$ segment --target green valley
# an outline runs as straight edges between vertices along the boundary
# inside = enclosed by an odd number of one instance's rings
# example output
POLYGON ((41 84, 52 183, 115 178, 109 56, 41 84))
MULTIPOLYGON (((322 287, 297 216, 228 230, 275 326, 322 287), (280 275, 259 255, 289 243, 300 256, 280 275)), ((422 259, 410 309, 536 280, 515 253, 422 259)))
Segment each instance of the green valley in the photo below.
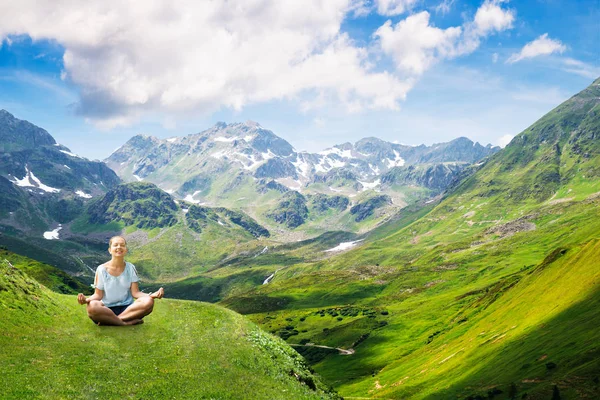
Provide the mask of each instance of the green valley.
MULTIPOLYGON (((600 79, 555 109, 514 138, 506 148, 470 166, 440 163, 437 167, 392 167, 385 176, 383 187, 402 187, 407 205, 400 207, 392 192, 361 190, 347 196, 349 172, 327 172, 335 180, 307 182, 304 192, 289 190, 276 181, 261 181, 237 174, 229 183, 227 208, 201 204, 193 197, 178 201, 150 182, 131 182, 115 186, 87 203, 84 212, 62 225, 65 241, 51 241, 42 260, 51 265, 75 255, 82 265, 61 269, 79 274, 84 283, 91 277, 84 263, 102 260, 106 238, 114 234, 125 234, 130 246, 129 260, 136 265, 146 288, 166 287, 167 299, 145 325, 131 329, 144 340, 157 343, 159 331, 186 343, 179 334, 191 330, 217 341, 210 321, 231 321, 228 330, 245 332, 234 338, 224 336, 219 349, 228 341, 259 336, 289 357, 276 362, 286 366, 302 362, 299 352, 317 373, 345 398, 475 399, 492 398, 502 399, 595 398, 600 395, 600 312, 600 141, 600 79), (414 184, 426 182, 430 173, 439 175, 435 182, 446 180, 445 193, 414 184), (224 310, 222 306, 243 314, 255 324, 293 346, 297 353, 234 313, 224 310), (244 207, 235 207, 249 196, 257 196, 244 207), (318 192, 325 184, 336 189, 330 193, 318 192), (173 320, 173 314, 190 313, 182 320, 173 320), (212 306, 189 300, 218 303, 212 306)), ((39 290, 43 310, 59 303, 74 318, 75 299, 39 290)), ((10 248, 24 249, 27 240, 7 233, 4 237, 10 248)), ((304 372, 287 373, 300 381, 300 399, 308 381, 304 372)), ((199 353, 202 346, 193 344, 179 354, 199 353)), ((211 372, 187 365, 177 367, 211 376, 211 372)), ((239 366, 263 367, 258 357, 255 364, 244 359, 239 366)), ((164 389, 141 387, 142 397, 164 389)), ((26 271, 52 285, 48 275, 26 271)), ((214 200, 227 191, 219 189, 207 198, 214 200)), ((288 164, 271 163, 275 173, 288 164)), ((224 398, 236 396, 221 386, 224 398)), ((26 309, 5 301, 5 308, 26 309)), ((56 325, 39 322, 51 332, 56 325)), ((61 320, 71 330, 78 324, 61 320)), ((17 327, 21 317, 14 316, 11 323, 17 327)), ((198 191, 203 181, 198 180, 192 189, 198 191)), ((86 341, 97 336, 83 332, 86 341)), ((257 399, 270 394, 258 391, 257 399)))

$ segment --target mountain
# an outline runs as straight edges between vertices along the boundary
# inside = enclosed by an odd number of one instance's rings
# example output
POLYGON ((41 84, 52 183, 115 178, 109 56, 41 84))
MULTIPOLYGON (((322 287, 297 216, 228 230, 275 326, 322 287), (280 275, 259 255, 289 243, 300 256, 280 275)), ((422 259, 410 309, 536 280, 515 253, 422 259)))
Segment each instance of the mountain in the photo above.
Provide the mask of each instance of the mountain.
POLYGON ((319 153, 296 152, 288 142, 254 122, 228 124, 218 123, 212 128, 197 134, 163 140, 140 135, 131 139, 105 161, 125 181, 149 181, 180 199, 199 204, 242 210, 264 225, 278 237, 287 237, 293 230, 296 239, 306 238, 303 232, 325 233, 332 227, 362 232, 383 221, 408 203, 441 193, 466 166, 496 152, 498 148, 484 147, 465 138, 460 138, 448 143, 414 147, 390 143, 374 138, 363 139, 355 144, 345 143, 319 153), (313 212, 305 206, 306 196, 322 195, 346 197, 351 206, 355 206, 366 197, 376 197, 382 190, 391 199, 381 204, 387 211, 377 214, 369 213, 369 218, 352 218, 346 207, 326 214, 313 212), (392 174, 399 168, 408 168, 410 177, 401 180, 389 178, 383 184, 382 179, 388 174, 392 174), (427 171, 415 178, 414 168, 427 171), (291 197, 294 210, 287 210, 291 197))
POLYGON ((63 228, 82 214, 94 196, 100 196, 121 182, 120 178, 102 162, 88 160, 74 154, 66 147, 57 143, 47 131, 28 122, 16 118, 5 110, 0 110, 0 245, 17 253, 60 268, 71 274, 90 274, 89 265, 95 265, 105 254, 105 242, 100 247, 97 239, 76 238, 70 241, 56 240, 68 238, 68 232, 63 228))
POLYGON ((52 136, 46 131, 26 121, 20 120, 4 110, 0 110, 0 188, 0 223, 18 230, 41 236, 44 231, 52 230, 58 225, 72 220, 80 211, 90 198, 103 193, 121 182, 118 176, 102 162, 88 160, 71 153, 67 147, 57 144, 52 136))
POLYGON ((42 399, 99 397, 104 398, 154 398, 163 396, 171 398, 339 399, 338 395, 325 385, 308 367, 302 357, 280 339, 271 336, 236 313, 215 305, 164 299, 155 305, 153 314, 145 318, 145 324, 127 328, 98 327, 88 319, 84 307, 77 304, 75 296, 54 294, 6 260, 0 258, 0 307, 3 311, 0 361, 4 367, 0 380, 3 398, 38 398, 42 399))
MULTIPOLYGON (((353 397, 422 399, 427 398, 595 398, 600 395, 598 383, 600 334, 596 328, 600 322, 600 239, 597 221, 600 216, 600 78, 516 136, 505 149, 461 171, 462 181, 454 182, 441 199, 405 207, 392 219, 363 235, 331 234, 301 242, 269 247, 268 252, 243 255, 211 272, 177 282, 172 288, 179 296, 192 299, 198 293, 249 316, 256 323, 294 345, 343 396, 353 397), (265 278, 262 285, 248 285, 258 270, 265 278), (222 290, 210 284, 218 277, 222 290)), ((405 183, 423 176, 417 170, 396 170, 389 184, 405 183)))
POLYGON ((349 143, 338 145, 317 154, 295 151, 289 143, 254 122, 227 124, 220 122, 210 129, 197 134, 163 140, 141 135, 135 136, 106 159, 106 163, 126 181, 145 179, 157 184, 168 192, 175 192, 182 197, 190 195, 201 197, 205 196, 216 179, 214 175, 222 173, 235 174, 241 173, 256 178, 272 179, 293 189, 298 189, 316 182, 327 182, 326 173, 342 169, 347 178, 355 182, 357 189, 371 186, 362 184, 360 180, 372 181, 380 175, 394 167, 408 165, 450 163, 473 163, 498 151, 498 147, 484 147, 465 138, 456 139, 448 143, 414 147, 391 143, 375 138, 365 138, 353 145, 349 143))

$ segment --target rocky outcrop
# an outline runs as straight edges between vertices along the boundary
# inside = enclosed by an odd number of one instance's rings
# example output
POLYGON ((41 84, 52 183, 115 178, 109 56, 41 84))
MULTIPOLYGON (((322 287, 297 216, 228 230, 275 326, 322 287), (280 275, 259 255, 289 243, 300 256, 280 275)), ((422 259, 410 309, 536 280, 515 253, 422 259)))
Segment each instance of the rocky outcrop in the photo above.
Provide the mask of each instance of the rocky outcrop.
POLYGON ((308 209, 306 205, 306 198, 301 194, 295 191, 290 191, 284 195, 279 203, 273 212, 267 214, 267 216, 276 222, 284 225, 291 229, 295 228, 303 224, 308 216, 308 209))
POLYGON ((360 222, 364 220, 374 214, 375 210, 384 206, 392 204, 391 196, 385 195, 379 195, 359 203, 354 206, 350 209, 350 213, 355 216, 355 221, 360 222))
POLYGON ((422 186, 432 190, 437 193, 441 192, 446 188, 459 176, 461 172, 468 164, 464 163, 443 163, 445 164, 423 165, 416 166, 414 165, 403 167, 396 167, 381 176, 381 183, 384 186, 401 185, 413 185, 422 186))

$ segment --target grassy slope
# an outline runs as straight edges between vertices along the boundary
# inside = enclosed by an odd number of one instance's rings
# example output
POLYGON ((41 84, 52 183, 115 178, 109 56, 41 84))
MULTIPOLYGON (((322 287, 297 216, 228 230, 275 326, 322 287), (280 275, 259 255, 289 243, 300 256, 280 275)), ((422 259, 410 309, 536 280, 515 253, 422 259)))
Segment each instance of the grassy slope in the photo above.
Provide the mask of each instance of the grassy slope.
POLYGON ((289 343, 309 342, 356 349, 354 356, 327 356, 314 365, 343 395, 409 398, 485 395, 497 385, 506 399, 511 382, 520 396, 526 392, 534 398, 550 398, 554 384, 571 396, 597 396, 598 385, 592 380, 598 376, 597 349, 598 336, 593 327, 598 325, 598 250, 600 206, 599 152, 597 138, 600 111, 594 94, 598 85, 565 103, 520 135, 517 141, 495 157, 428 214, 408 226, 347 253, 331 259, 288 267, 276 275, 272 283, 240 296, 224 300, 224 304, 249 314, 261 325, 288 338, 289 343), (554 358, 559 367, 544 373, 542 348, 550 358, 554 349, 562 349, 554 358), (341 315, 350 304, 361 311, 357 316, 341 315), (484 352, 474 346, 486 341, 495 344, 484 352), (565 249, 564 261, 549 262, 565 249), (577 328, 564 331, 564 320, 577 328), (541 265, 549 268, 528 275, 541 265), (521 312, 531 306, 531 315, 521 312))
POLYGON ((262 399, 316 399, 336 397, 324 390, 323 384, 305 368, 304 362, 294 351, 235 313, 214 305, 164 299, 142 325, 126 328, 94 326, 85 315, 84 308, 78 305, 74 296, 58 295, 47 290, 15 268, 0 263, 0 306, 3 328, 0 334, 0 362, 3 367, 0 382, 4 398, 115 398, 208 398, 231 399, 247 398, 262 399))
POLYGON ((16 254, 6 250, 0 249, 0 261, 8 262, 48 288, 56 292, 67 294, 75 294, 81 292, 88 292, 91 288, 77 279, 72 277, 63 271, 50 265, 39 262, 27 257, 16 254))

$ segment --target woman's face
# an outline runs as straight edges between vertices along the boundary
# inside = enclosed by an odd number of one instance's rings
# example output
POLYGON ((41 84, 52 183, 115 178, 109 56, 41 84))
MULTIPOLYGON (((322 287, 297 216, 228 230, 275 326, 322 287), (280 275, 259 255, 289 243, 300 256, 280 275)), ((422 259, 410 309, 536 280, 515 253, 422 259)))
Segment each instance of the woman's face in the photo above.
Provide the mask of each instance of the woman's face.
POLYGON ((122 257, 123 255, 124 257, 127 252, 127 247, 126 243, 124 239, 120 237, 116 237, 112 239, 112 240, 109 247, 109 253, 113 256, 122 257))

